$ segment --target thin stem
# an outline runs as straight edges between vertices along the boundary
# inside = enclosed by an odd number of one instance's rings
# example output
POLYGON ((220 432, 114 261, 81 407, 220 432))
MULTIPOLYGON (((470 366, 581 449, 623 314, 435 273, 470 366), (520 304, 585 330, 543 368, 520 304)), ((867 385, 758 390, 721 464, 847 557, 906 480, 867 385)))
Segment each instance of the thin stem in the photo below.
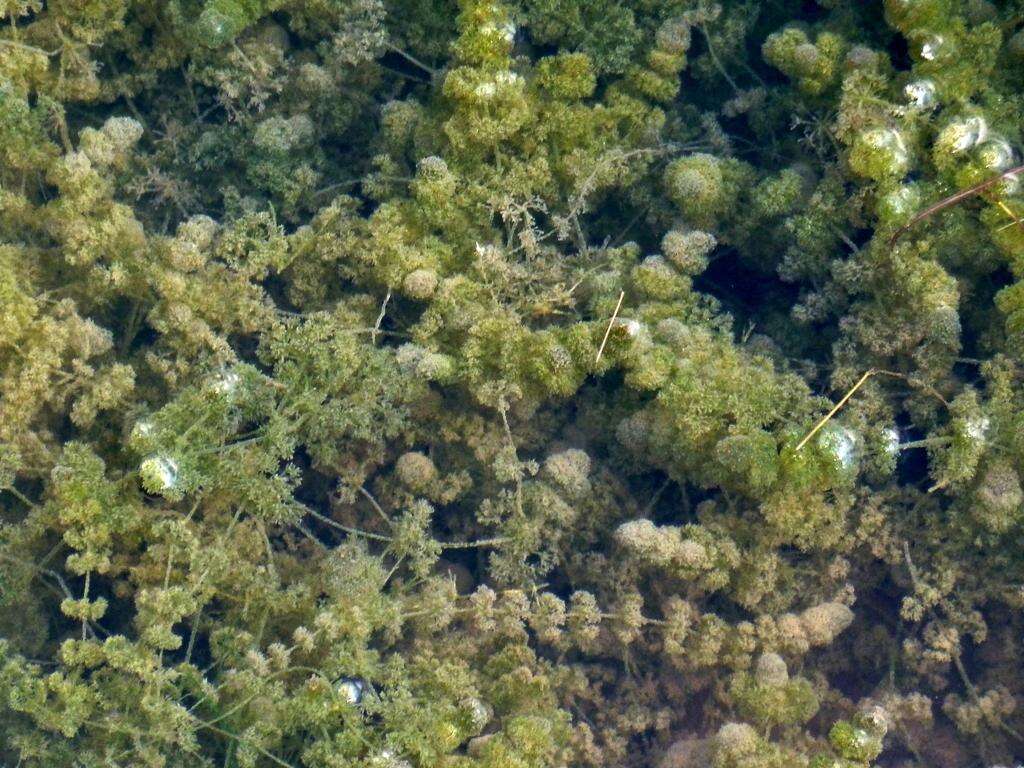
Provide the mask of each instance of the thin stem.
POLYGON ((950 408, 950 403, 932 386, 924 382, 901 373, 887 370, 875 369, 874 374, 900 379, 910 386, 920 388, 941 402, 946 408, 950 408))
POLYGON ((184 661, 185 664, 189 664, 194 649, 199 627, 199 623, 202 612, 202 608, 200 608, 193 617, 191 628, 184 661))
POLYGON ((319 513, 302 504, 302 509, 307 513, 319 521, 331 527, 335 528, 351 535, 358 536, 373 540, 386 542, 390 543, 394 540, 391 537, 364 531, 341 524, 319 513))
POLYGON ((308 539, 316 545, 323 549, 329 549, 326 545, 312 534, 307 528, 300 523, 295 523, 294 527, 308 539))
POLYGON ((996 231, 1001 231, 1015 224, 1024 230, 1024 221, 1011 210, 1004 201, 1000 200, 996 204, 1012 219, 1011 223, 1002 227, 996 231))
MULTIPOLYGON (((955 647, 950 653, 960 678, 973 704, 984 714, 987 710, 982 705, 976 689, 969 677, 963 664, 959 650, 955 647)), ((909 541, 903 540, 903 551, 904 557, 915 593, 921 593, 918 573, 911 557, 909 541)), ((1008 734, 1019 740, 1024 741, 1024 736, 1007 724, 997 715, 991 715, 988 719, 1008 734)), ((929 613, 934 621, 941 621, 934 608, 929 606, 929 613)))
POLYGON ((617 303, 607 327, 603 339, 596 356, 595 363, 599 363, 608 340, 610 333, 622 304, 625 293, 623 289, 620 293, 617 303))
MULTIPOLYGON (((0 551, 0 559, 29 568, 37 573, 40 577, 41 582, 57 594, 74 601, 74 596, 63 577, 58 573, 50 569, 43 568, 33 562, 10 556, 0 551), (57 589, 43 579, 44 575, 54 580, 61 589, 57 589)), ((110 635, 101 626, 85 619, 88 634, 93 640, 98 638, 97 630, 102 631, 104 635, 110 635)))
POLYGON ((706 28, 700 24, 700 29, 705 39, 707 46, 709 55, 716 68, 737 94, 740 93, 740 89, 724 68, 715 51, 709 34, 706 28))
POLYGON ((662 485, 658 488, 642 512, 641 517, 648 517, 665 491, 669 488, 672 483, 672 479, 666 479, 662 485))
POLYGON ((409 74, 385 65, 379 62, 378 64, 382 69, 395 75, 414 82, 426 84, 429 84, 429 80, 409 74))
MULTIPOLYGON (((91 577, 91 571, 86 573, 84 582, 82 599, 83 605, 88 599, 91 577)), ((82 620, 81 637, 82 641, 87 640, 87 635, 88 619, 84 616, 82 620)))
POLYGON ((948 444, 953 441, 951 437, 946 436, 942 437, 936 437, 917 440, 899 444, 898 448, 900 451, 944 445, 948 444))
POLYGON ((466 542, 438 542, 442 549, 484 548, 487 547, 496 547, 506 543, 510 540, 508 537, 493 537, 495 538, 482 539, 466 542))
POLYGON ((265 757, 283 768, 296 768, 295 766, 279 758, 254 742, 214 726, 210 725, 206 725, 199 721, 201 728, 205 728, 224 736, 249 745, 265 757))
POLYGON ((359 486, 358 490, 363 497, 367 499, 371 506, 380 517, 389 527, 394 528, 394 523, 393 522, 370 492, 363 486, 359 486))
POLYGON ((400 48, 389 42, 385 45, 389 50, 397 54, 413 65, 428 73, 432 76, 436 75, 436 70, 430 67, 415 57, 400 48))
POLYGON ((376 346, 377 336, 379 332, 386 313, 388 304, 391 300, 392 294, 390 287, 389 287, 381 306, 380 311, 371 334, 371 344, 376 346))
MULTIPOLYGON (((503 400, 499 410, 507 440, 517 463, 519 462, 518 453, 507 416, 507 412, 508 406, 503 400)), ((522 479, 522 471, 520 467, 516 473, 516 500, 517 512, 521 518, 524 514, 523 494, 522 479)))
POLYGON ((60 49, 53 51, 47 51, 43 49, 13 40, 9 39, 0 39, 0 45, 5 45, 13 47, 17 47, 28 51, 41 53, 49 58, 57 55, 60 53, 60 49))
POLYGON ((0 491, 6 491, 8 492, 28 507, 34 510, 38 508, 38 505, 29 499, 16 488, 12 485, 2 489, 0 491))
POLYGON ((800 451, 804 446, 846 403, 867 380, 878 371, 870 368, 843 397, 811 430, 798 444, 794 450, 800 451))

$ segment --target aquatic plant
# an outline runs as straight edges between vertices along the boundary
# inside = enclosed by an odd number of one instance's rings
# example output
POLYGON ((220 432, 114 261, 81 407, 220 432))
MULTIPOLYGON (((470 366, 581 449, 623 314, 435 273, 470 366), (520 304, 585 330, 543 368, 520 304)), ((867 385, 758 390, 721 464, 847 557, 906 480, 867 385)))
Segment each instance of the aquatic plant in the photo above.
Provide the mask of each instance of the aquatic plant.
POLYGON ((688 0, 87 0, 0 0, 0 765, 306 768, 843 768, 993 765, 1024 759, 1022 648, 1024 493, 1024 190, 1020 183, 1024 15, 1016 0, 726 1, 688 0))

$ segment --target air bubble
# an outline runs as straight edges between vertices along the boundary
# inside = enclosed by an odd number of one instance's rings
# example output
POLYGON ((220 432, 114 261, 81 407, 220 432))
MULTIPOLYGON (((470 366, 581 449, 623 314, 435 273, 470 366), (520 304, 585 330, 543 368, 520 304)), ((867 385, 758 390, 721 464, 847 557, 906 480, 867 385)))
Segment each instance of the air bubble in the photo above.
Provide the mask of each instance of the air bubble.
POLYGON ((936 85, 930 80, 918 80, 907 84, 904 88, 904 92, 911 106, 918 109, 929 109, 935 106, 936 102, 936 85))

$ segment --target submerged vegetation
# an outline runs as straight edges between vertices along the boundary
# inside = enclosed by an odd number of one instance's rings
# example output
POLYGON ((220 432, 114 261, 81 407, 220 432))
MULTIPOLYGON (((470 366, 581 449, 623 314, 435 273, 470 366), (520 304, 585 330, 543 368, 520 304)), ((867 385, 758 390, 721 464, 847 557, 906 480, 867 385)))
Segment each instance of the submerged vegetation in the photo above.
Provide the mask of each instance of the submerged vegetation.
POLYGON ((1024 180, 1018 177, 1024 104, 1024 2, 1017 0, 0 0, 0 765, 45 768, 645 768, 988 768, 1024 760, 1024 180))

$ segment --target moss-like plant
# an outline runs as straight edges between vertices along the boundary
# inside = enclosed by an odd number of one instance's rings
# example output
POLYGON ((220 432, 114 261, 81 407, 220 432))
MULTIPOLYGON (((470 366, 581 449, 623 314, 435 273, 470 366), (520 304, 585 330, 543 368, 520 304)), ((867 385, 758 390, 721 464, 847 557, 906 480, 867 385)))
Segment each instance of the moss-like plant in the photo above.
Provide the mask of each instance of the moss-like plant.
POLYGON ((1024 38, 1019 1, 703 0, 0 0, 0 764, 28 768, 577 768, 864 768, 896 759, 920 765, 1020 763, 1024 489, 1024 189, 1019 178, 1024 38))

